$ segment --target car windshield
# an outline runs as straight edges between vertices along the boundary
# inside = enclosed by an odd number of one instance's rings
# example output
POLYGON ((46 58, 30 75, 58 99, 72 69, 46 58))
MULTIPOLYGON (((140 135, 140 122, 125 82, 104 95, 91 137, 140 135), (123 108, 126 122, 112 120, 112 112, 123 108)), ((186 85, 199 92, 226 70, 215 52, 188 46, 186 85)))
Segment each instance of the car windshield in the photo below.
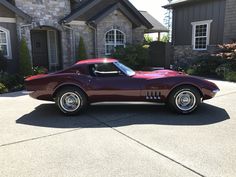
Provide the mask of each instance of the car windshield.
POLYGON ((130 68, 126 66, 119 62, 118 62, 113 63, 123 72, 127 75, 130 76, 131 76, 135 75, 135 71, 134 71, 130 68))

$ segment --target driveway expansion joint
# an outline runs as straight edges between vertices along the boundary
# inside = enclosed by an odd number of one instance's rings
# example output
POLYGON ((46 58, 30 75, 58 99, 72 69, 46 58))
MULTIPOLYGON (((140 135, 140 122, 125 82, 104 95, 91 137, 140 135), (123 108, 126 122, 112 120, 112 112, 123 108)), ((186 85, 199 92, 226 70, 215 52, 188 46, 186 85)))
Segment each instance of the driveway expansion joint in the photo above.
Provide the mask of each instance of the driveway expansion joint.
MULTIPOLYGON (((113 122, 117 120, 108 121, 107 123, 98 119, 95 117, 91 115, 89 116, 94 119, 104 125, 112 129, 118 133, 124 136, 134 142, 146 148, 147 149, 148 149, 157 154, 169 160, 178 165, 179 165, 195 174, 201 177, 206 177, 206 176, 187 166, 180 162, 179 162, 176 160, 160 152, 145 144, 136 139, 135 139, 128 135, 120 131, 113 127, 108 124, 109 122, 113 122)), ((121 119, 116 119, 119 120, 124 118, 119 118, 121 119)))

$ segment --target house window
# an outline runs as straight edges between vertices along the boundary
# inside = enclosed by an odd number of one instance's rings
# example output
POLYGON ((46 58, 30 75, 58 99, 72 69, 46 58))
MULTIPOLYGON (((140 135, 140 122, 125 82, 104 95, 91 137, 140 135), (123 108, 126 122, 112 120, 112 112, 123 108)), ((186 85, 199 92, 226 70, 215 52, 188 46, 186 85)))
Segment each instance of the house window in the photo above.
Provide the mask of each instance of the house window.
POLYGON ((124 33, 121 31, 117 29, 113 29, 109 31, 105 34, 105 55, 109 55, 114 51, 116 47, 125 47, 125 38, 126 38, 124 33))
POLYGON ((209 45, 210 35, 210 25, 212 21, 213 20, 207 20, 205 21, 194 22, 190 23, 193 25, 193 32, 192 37, 193 49, 196 50, 207 50, 207 46, 209 45))
POLYGON ((11 58, 11 53, 10 38, 10 34, 8 30, 4 28, 0 27, 0 50, 6 58, 11 58))

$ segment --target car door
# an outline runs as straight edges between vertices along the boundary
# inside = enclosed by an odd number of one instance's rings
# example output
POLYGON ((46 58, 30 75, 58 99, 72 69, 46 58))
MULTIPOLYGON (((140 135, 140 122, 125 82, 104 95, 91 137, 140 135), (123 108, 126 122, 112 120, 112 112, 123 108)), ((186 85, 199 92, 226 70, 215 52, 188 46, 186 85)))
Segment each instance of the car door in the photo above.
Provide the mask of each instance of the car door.
POLYGON ((140 100, 141 89, 140 80, 126 75, 121 71, 112 63, 98 63, 100 64, 91 65, 90 68, 91 72, 90 88, 89 93, 91 101, 97 102, 98 101, 135 101, 140 100))

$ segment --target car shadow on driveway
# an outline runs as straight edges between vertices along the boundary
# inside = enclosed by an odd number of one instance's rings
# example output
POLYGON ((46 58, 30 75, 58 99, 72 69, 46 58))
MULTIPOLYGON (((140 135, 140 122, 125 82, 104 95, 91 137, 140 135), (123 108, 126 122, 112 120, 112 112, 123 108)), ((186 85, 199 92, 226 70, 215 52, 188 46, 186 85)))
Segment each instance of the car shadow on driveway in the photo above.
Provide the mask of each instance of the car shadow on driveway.
POLYGON ((198 126, 212 124, 221 122, 226 120, 230 118, 228 114, 224 109, 207 104, 202 104, 197 111, 189 115, 181 115, 173 113, 165 106, 161 106, 152 104, 120 104, 122 105, 114 104, 100 104, 91 106, 83 113, 79 115, 70 117, 69 116, 65 116, 58 112, 55 104, 43 104, 37 107, 33 111, 28 114, 24 115, 15 121, 18 124, 23 124, 33 126, 47 127, 60 128, 77 128, 102 127, 106 125, 101 122, 111 123, 113 127, 117 127, 138 124, 148 124, 171 125, 181 125, 198 126))

